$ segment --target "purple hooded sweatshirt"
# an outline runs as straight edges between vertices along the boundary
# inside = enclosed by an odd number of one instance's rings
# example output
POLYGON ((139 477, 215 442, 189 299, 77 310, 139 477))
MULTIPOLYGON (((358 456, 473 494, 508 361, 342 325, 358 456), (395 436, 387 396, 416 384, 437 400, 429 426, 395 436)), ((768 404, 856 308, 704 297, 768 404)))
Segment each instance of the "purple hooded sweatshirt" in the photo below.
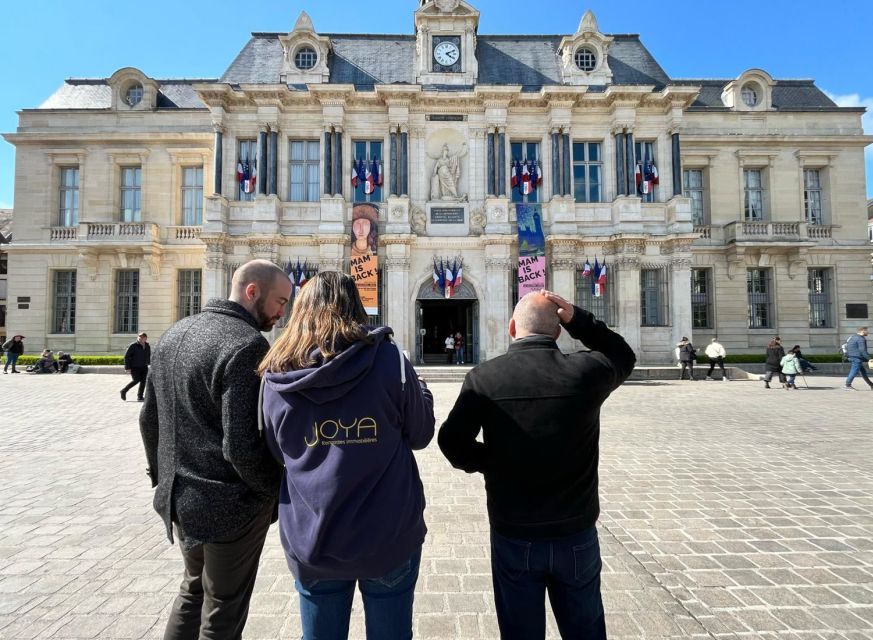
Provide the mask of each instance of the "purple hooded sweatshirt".
POLYGON ((319 357, 316 366, 291 372, 266 374, 263 401, 266 440, 274 456, 286 466, 279 498, 280 535, 291 573, 302 582, 375 578, 385 575, 410 557, 423 543, 426 531, 423 515, 425 498, 413 450, 426 448, 435 433, 432 393, 421 385, 410 362, 389 339, 393 331, 387 327, 370 328, 368 341, 357 341, 325 364, 319 357))

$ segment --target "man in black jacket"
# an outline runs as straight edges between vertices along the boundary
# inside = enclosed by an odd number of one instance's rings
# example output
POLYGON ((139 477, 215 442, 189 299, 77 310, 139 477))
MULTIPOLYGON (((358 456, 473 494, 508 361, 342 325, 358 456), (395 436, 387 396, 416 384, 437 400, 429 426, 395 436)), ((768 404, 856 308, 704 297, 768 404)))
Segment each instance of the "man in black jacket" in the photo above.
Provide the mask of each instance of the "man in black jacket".
POLYGON ((545 291, 524 296, 516 307, 508 328, 513 341, 506 353, 475 368, 467 376, 455 405, 439 432, 438 445, 455 468, 484 474, 491 531, 492 574, 497 615, 502 639, 534 640, 545 637, 545 592, 549 597, 562 638, 606 639, 600 587, 601 560, 595 525, 599 514, 598 481, 600 406, 632 372, 636 356, 624 340, 592 315, 555 294, 545 291), (562 328, 592 350, 563 355, 556 343, 562 328), (480 429, 484 431, 482 443, 476 440, 480 429))
POLYGON ((273 515, 282 471, 269 452, 257 426, 259 379, 255 370, 270 346, 260 332, 269 330, 282 317, 291 293, 291 282, 279 267, 265 260, 255 260, 242 265, 233 276, 230 300, 210 299, 202 313, 182 319, 168 330, 158 344, 139 422, 152 483, 155 488, 154 507, 164 521, 168 537, 173 542, 173 527, 179 539, 185 570, 180 592, 174 603, 164 636, 165 640, 196 638, 240 639, 245 624, 261 551, 273 515))
POLYGON ((126 401, 126 393, 133 387, 138 384, 137 400, 141 402, 144 400, 144 391, 148 374, 148 369, 151 359, 151 349, 150 345, 147 341, 148 336, 144 331, 138 334, 137 340, 130 344, 125 354, 124 359, 125 371, 131 374, 132 381, 120 391, 121 400, 126 401))

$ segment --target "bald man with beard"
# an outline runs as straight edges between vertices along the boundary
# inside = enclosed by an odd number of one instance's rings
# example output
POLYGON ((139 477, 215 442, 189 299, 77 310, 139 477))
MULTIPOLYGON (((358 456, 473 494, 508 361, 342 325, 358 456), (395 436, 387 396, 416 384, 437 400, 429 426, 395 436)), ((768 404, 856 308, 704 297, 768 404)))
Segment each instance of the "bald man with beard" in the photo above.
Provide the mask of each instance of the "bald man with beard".
POLYGON ((162 518, 170 543, 177 537, 184 565, 184 575, 168 621, 163 640, 210 639, 233 640, 241 638, 257 573, 258 562, 277 501, 281 472, 258 429, 258 394, 261 382, 256 369, 270 346, 261 332, 269 331, 284 314, 291 294, 291 283, 281 268, 267 260, 253 260, 239 267, 233 275, 229 299, 210 299, 201 313, 184 318, 166 331, 155 348, 139 423, 154 493, 154 508, 162 518))
POLYGON ((595 524, 599 516, 598 473, 601 404, 628 378, 635 365, 635 354, 623 338, 589 313, 550 291, 529 293, 518 302, 509 325, 510 343, 507 353, 475 367, 466 377, 458 399, 438 435, 439 446, 454 468, 484 475, 491 532, 491 562, 496 609, 502 640, 536 640, 545 638, 545 595, 547 591, 562 638, 606 639, 605 623, 600 588, 601 559, 595 524), (562 354, 556 341, 562 329, 591 350, 562 354), (476 441, 481 429, 484 441, 476 441))

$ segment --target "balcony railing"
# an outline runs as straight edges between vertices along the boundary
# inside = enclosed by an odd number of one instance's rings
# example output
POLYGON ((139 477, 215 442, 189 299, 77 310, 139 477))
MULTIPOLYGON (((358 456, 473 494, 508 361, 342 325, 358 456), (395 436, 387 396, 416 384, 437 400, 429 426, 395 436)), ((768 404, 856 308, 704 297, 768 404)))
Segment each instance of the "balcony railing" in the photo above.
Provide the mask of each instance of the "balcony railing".
POLYGON ((806 226, 808 238, 812 240, 828 239, 832 239, 832 233, 833 225, 813 225, 809 224, 806 226))
POLYGON ((157 227, 154 223, 145 222, 96 223, 82 222, 75 226, 56 226, 50 228, 49 238, 53 242, 75 242, 79 241, 98 242, 117 242, 150 241, 158 238, 157 227))
POLYGON ((741 221, 730 223, 724 227, 725 235, 725 243, 738 242, 756 242, 779 241, 798 242, 804 239, 801 235, 801 222, 756 222, 741 221))
POLYGON ((79 227, 77 226, 59 226, 57 227, 51 227, 50 232, 50 241, 62 241, 77 240, 79 227))
POLYGON ((198 241, 199 239, 202 227, 200 226, 168 226, 166 236, 167 243, 182 244, 186 244, 198 241))

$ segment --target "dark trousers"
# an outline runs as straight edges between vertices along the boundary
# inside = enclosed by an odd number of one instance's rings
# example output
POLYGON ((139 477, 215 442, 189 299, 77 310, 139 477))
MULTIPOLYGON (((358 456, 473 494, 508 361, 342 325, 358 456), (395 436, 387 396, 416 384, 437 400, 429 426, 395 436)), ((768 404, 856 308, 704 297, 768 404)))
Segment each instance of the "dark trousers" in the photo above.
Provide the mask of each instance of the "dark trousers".
POLYGON ((179 593, 172 606, 163 640, 240 640, 246 622, 260 557, 270 523, 273 510, 272 504, 241 530, 226 540, 199 545, 187 551, 182 547, 183 533, 177 529, 185 570, 179 593))
POLYGON ((491 531, 491 560, 495 602, 501 640, 540 640, 545 638, 545 596, 547 591, 561 637, 590 640, 606 640, 605 618, 600 589, 600 576, 602 565, 596 528, 592 527, 582 532, 565 538, 530 541, 507 538, 491 531))
POLYGON ((716 366, 720 367, 723 379, 726 375, 723 357, 719 356, 716 358, 710 358, 710 366, 706 377, 711 377, 712 374, 716 366))
POLYGON ((688 375, 689 379, 694 380, 694 373, 693 375, 694 368, 694 360, 686 361, 682 360, 684 361, 680 361, 681 367, 680 376, 680 380, 685 379, 685 375, 686 367, 688 370, 688 375))
POLYGON ((130 389, 138 384, 137 396, 138 400, 144 398, 144 393, 148 371, 147 367, 142 368, 136 367, 138 368, 131 368, 130 373, 132 380, 129 384, 122 389, 122 393, 126 394, 130 389))
POLYGON ((786 384, 786 377, 784 373, 780 370, 769 369, 765 372, 763 380, 768 384, 772 378, 774 374, 778 374, 780 383, 786 384))

